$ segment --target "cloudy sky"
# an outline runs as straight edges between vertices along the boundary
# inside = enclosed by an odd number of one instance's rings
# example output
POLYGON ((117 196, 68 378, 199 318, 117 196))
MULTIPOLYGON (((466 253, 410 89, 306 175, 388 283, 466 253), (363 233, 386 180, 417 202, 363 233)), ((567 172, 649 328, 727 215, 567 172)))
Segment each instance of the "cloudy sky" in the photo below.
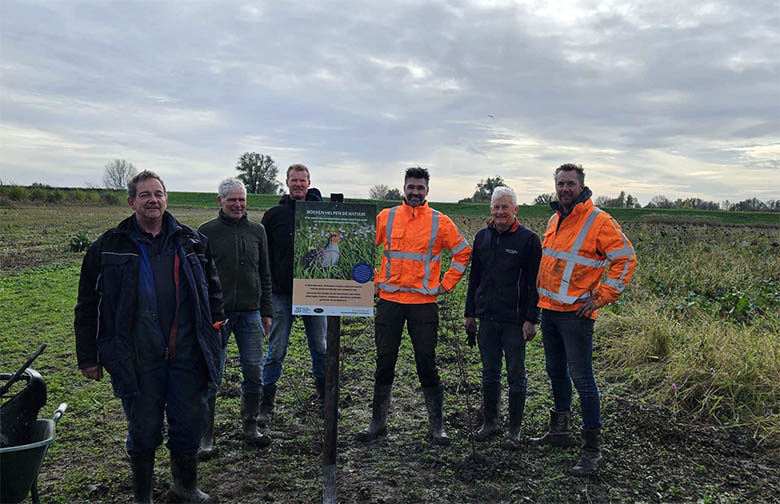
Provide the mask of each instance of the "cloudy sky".
POLYGON ((46 183, 59 186, 100 185, 104 164, 117 157, 162 174, 171 190, 213 191, 220 180, 235 173, 236 160, 246 150, 271 155, 282 173, 291 163, 305 163, 312 171, 312 183, 326 193, 343 192, 349 197, 367 197, 369 186, 380 183, 400 188, 405 167, 418 164, 431 170, 431 201, 454 201, 470 195, 479 180, 500 174, 517 192, 521 203, 553 190, 552 169, 564 162, 582 163, 594 194, 614 196, 623 189, 644 203, 657 194, 713 200, 780 197, 780 14, 777 0, 728 0, 684 2, 648 0, 616 1, 300 2, 187 1, 159 2, 1 0, 0 5, 0 180, 4 183, 46 183))

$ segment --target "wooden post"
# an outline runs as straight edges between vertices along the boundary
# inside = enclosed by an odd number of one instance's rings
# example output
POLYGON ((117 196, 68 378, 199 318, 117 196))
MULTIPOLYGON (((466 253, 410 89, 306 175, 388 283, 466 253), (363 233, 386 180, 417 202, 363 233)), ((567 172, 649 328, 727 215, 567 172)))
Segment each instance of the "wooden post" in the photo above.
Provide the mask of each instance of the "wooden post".
POLYGON ((324 406, 324 440, 322 453, 323 457, 323 481, 322 504, 336 504, 336 467, 337 445, 337 431, 339 388, 340 325, 340 316, 327 316, 327 355, 326 380, 324 406))
MULTIPOLYGON (((323 458, 323 481, 322 504, 336 504, 336 468, 337 446, 337 431, 339 388, 340 329, 340 316, 327 316, 327 350, 326 381, 324 405, 324 438, 322 454, 323 458)), ((343 193, 331 193, 330 202, 344 202, 343 193)))

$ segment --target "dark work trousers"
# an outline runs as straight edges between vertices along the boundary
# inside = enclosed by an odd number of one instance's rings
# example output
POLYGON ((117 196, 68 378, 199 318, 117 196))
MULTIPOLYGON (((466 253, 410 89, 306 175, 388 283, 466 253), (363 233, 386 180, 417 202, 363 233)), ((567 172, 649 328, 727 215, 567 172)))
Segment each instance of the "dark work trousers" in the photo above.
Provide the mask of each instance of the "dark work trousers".
POLYGON ((387 386, 392 384, 403 328, 405 322, 413 346, 417 372, 422 388, 439 386, 440 382, 435 360, 435 349, 437 342, 438 323, 439 321, 437 303, 413 304, 403 304, 380 299, 377 304, 375 319, 375 339, 377 350, 375 381, 378 386, 387 386))
POLYGON ((204 427, 203 419, 207 408, 208 376, 200 351, 196 348, 199 359, 185 360, 178 357, 172 361, 164 361, 161 365, 138 376, 140 394, 121 400, 128 422, 128 434, 126 442, 128 453, 132 456, 152 451, 162 443, 163 414, 166 414, 168 423, 168 439, 166 444, 171 453, 182 455, 197 452, 204 427))
POLYGON ((515 322, 505 322, 495 321, 482 318, 479 324, 478 340, 482 364, 482 385, 495 384, 500 386, 502 370, 502 356, 506 357, 507 379, 510 393, 526 392, 527 384, 525 365, 526 342, 523 336, 522 325, 515 322))
POLYGON ((162 443, 163 415, 167 416, 168 428, 167 447, 173 455, 184 455, 197 452, 205 425, 204 420, 207 409, 209 374, 200 346, 196 339, 194 316, 187 289, 181 291, 181 302, 179 306, 178 327, 173 358, 167 360, 165 351, 168 336, 163 336, 159 323, 142 300, 136 318, 133 331, 138 386, 141 393, 121 400, 128 421, 127 450, 131 456, 139 455, 155 449, 162 443))

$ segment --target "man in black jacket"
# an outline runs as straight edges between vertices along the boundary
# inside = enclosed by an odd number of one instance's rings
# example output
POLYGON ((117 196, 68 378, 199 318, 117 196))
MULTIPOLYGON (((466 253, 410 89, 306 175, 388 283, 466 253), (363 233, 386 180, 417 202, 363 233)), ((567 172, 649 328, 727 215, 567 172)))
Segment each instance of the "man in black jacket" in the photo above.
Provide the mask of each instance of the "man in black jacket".
POLYGON ((116 227, 102 234, 91 246, 83 260, 74 324, 78 367, 87 379, 101 380, 104 368, 110 374, 114 395, 120 398, 128 423, 127 447, 133 472, 134 502, 151 502, 155 450, 162 442, 163 414, 168 418, 168 439, 175 496, 187 502, 206 502, 210 497, 197 488, 197 452, 203 427, 209 384, 218 382, 223 339, 219 329, 224 323, 222 291, 206 238, 196 231, 181 224, 167 211, 167 193, 162 180, 154 172, 143 171, 128 182, 128 203, 135 213, 116 227))
MULTIPOLYGON (((273 415, 276 391, 276 384, 281 375, 283 361, 286 353, 293 321, 292 302, 295 202, 303 200, 314 201, 322 201, 320 193, 316 188, 310 188, 310 177, 308 168, 301 164, 292 164, 287 171, 286 183, 290 194, 283 197, 278 205, 266 211, 261 221, 267 233, 272 278, 273 302, 273 322, 263 369, 263 394, 258 421, 259 425, 265 425, 273 415)), ((312 373, 315 379, 316 391, 321 405, 324 398, 326 361, 326 342, 327 316, 302 316, 312 361, 312 373)))
MULTIPOLYGON (((271 279, 266 234, 263 225, 249 220, 246 213, 247 195, 245 185, 234 177, 221 181, 218 190, 217 202, 220 207, 218 217, 200 225, 199 231, 209 238, 224 294, 225 311, 228 321, 224 332, 229 339, 231 331, 235 336, 240 358, 242 375, 241 413, 243 435, 246 442, 262 447, 269 446, 271 438, 257 430, 257 419, 262 388, 263 336, 270 332, 272 321, 271 279)), ((214 416, 217 391, 217 386, 210 388, 208 424, 198 454, 200 459, 207 459, 215 455, 214 416)))
POLYGON ((541 255, 540 239, 535 233, 521 225, 516 217, 517 207, 515 192, 506 187, 498 187, 493 192, 490 210, 492 219, 487 226, 479 231, 474 239, 472 261, 465 310, 465 324, 470 346, 474 347, 477 330, 475 317, 480 319, 478 338, 482 364, 483 426, 473 435, 476 440, 483 441, 500 432, 498 418, 501 390, 502 353, 506 358, 509 404, 510 428, 504 446, 508 448, 519 447, 521 440, 520 432, 526 397, 525 344, 535 336, 538 317, 536 281, 541 255))

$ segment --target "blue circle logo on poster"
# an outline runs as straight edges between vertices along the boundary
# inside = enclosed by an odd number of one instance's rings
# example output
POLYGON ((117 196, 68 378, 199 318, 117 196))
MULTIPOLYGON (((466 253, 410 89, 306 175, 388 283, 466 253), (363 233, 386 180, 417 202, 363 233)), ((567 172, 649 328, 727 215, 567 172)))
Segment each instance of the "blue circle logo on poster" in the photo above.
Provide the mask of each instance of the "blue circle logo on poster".
POLYGON ((368 263, 361 262, 354 265, 351 273, 353 281, 354 280, 361 284, 370 281, 373 277, 373 269, 368 263))

